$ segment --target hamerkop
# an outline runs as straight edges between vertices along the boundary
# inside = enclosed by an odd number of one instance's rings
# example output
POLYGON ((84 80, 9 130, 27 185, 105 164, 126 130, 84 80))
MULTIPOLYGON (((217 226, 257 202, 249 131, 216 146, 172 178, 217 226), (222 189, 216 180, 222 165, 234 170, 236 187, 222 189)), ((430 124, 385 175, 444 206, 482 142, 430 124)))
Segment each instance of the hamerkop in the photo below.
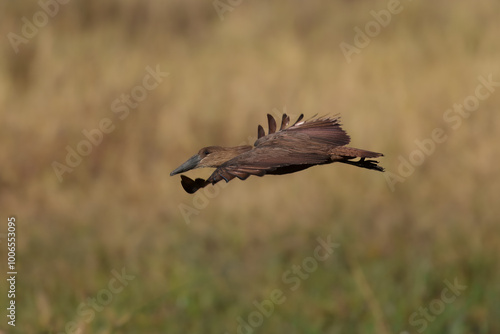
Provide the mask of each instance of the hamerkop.
POLYGON ((383 168, 378 165, 378 161, 365 159, 383 156, 383 154, 345 146, 350 142, 350 137, 341 127, 339 121, 340 117, 323 117, 302 121, 303 115, 301 114, 296 122, 288 128, 290 117, 283 113, 280 129, 276 131, 277 125, 275 119, 268 114, 268 121, 269 131, 266 136, 262 126, 258 125, 258 137, 253 146, 248 145, 232 147, 211 146, 205 147, 169 174, 172 176, 195 168, 206 167, 217 168, 206 181, 200 178, 193 180, 181 174, 181 184, 188 193, 193 193, 209 184, 214 184, 222 180, 228 182, 236 177, 242 180, 247 179, 250 175, 263 176, 267 174, 279 175, 297 172, 313 166, 338 162, 383 172, 383 168), (352 161, 357 158, 361 159, 352 161))

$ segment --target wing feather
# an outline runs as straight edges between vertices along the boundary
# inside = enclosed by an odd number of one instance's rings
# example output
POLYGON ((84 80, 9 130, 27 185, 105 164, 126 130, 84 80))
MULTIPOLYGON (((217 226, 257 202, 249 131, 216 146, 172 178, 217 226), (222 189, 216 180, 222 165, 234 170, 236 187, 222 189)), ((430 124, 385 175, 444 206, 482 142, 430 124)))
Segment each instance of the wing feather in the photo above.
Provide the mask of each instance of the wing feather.
POLYGON ((262 126, 260 125, 258 125, 258 137, 259 139, 265 136, 265 132, 262 126))
POLYGON ((281 125, 279 131, 284 130, 289 123, 290 120, 289 115, 288 117, 286 113, 284 113, 282 117, 282 120, 281 125))
POLYGON ((273 116, 269 114, 267 114, 268 122, 268 126, 269 130, 268 134, 272 134, 276 132, 276 129, 277 125, 275 120, 273 116))
POLYGON ((291 126, 294 126, 298 124, 303 118, 304 116, 305 115, 301 114, 294 124, 291 126))

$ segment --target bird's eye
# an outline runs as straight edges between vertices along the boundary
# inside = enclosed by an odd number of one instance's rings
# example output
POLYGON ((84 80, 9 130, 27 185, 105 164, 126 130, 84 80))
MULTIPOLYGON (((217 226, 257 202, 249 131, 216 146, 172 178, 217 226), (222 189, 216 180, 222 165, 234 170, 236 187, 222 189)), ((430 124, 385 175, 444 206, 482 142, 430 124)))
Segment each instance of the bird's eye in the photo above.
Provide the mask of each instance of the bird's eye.
POLYGON ((203 154, 206 155, 208 155, 210 153, 209 150, 205 149, 207 150, 204 150, 203 154))

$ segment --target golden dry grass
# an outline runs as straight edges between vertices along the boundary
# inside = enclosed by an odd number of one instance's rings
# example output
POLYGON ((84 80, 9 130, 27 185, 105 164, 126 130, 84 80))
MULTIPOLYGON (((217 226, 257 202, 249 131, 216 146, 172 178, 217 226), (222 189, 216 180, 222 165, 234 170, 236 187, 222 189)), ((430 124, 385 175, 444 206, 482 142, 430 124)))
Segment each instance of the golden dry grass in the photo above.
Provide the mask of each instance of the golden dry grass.
MULTIPOLYGON (((481 76, 500 81, 499 3, 492 1, 431 3, 420 1, 402 2, 403 10, 348 64, 339 47, 340 42, 354 43, 354 29, 374 20, 369 11, 387 9, 387 1, 370 1, 262 3, 244 0, 221 20, 210 1, 111 1, 104 3, 93 1, 70 1, 15 54, 6 36, 10 31, 20 34, 23 16, 30 19, 40 8, 38 4, 0 4, 0 33, 5 37, 0 45, 0 137, 2 234, 6 232, 6 218, 14 214, 18 223, 17 327, 13 330, 2 316, 1 331, 25 333, 112 333, 237 333, 238 317, 246 319, 256 309, 252 302, 267 299, 275 288, 283 291, 287 299, 253 331, 265 333, 417 333, 423 326, 410 321, 412 314, 440 297, 446 283, 456 278, 468 288, 425 326, 425 333, 494 333, 500 331, 499 209, 495 199, 500 185, 498 159, 500 92, 494 91, 455 131, 443 118, 445 111, 474 93, 481 76), (211 198, 209 193, 185 194, 177 178, 167 174, 201 147, 212 144, 237 145, 255 138, 257 124, 265 123, 267 113, 279 114, 285 110, 290 116, 341 113, 344 127, 352 137, 352 146, 386 153, 381 165, 397 174, 401 157, 408 159, 417 148, 415 141, 429 138, 435 128, 443 128, 448 138, 392 192, 383 174, 342 165, 320 166, 293 175, 232 181, 211 198), (85 138, 81 131, 95 129, 103 118, 109 118, 115 127, 60 183, 52 166, 53 161, 64 163, 67 145, 74 148, 85 138), (148 65, 170 73, 123 121, 112 110, 113 101, 142 83, 148 65), (292 291, 282 275, 314 253, 318 237, 329 237, 341 246, 292 291), (78 313, 78 306, 107 288, 114 270, 124 269, 136 278, 91 318, 78 313), (179 208, 197 209, 187 225, 179 208)), ((209 176, 210 170, 199 170, 189 176, 209 176)), ((2 272, 6 272, 6 256, 2 255, 2 272)), ((1 254, 5 254, 5 239, 1 239, 1 254)), ((7 303, 2 284, 2 306, 7 303)))

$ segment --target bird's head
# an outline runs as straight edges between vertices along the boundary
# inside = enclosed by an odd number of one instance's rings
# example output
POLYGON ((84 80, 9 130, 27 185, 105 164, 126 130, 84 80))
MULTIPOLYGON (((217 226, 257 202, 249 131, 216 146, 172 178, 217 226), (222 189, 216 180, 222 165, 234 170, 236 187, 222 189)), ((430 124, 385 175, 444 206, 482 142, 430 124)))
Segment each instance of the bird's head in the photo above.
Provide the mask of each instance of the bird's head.
POLYGON ((201 149, 198 153, 194 155, 176 169, 169 174, 172 176, 184 172, 197 168, 208 167, 212 167, 216 168, 234 157, 251 149, 251 146, 226 147, 216 146, 209 146, 201 149))

